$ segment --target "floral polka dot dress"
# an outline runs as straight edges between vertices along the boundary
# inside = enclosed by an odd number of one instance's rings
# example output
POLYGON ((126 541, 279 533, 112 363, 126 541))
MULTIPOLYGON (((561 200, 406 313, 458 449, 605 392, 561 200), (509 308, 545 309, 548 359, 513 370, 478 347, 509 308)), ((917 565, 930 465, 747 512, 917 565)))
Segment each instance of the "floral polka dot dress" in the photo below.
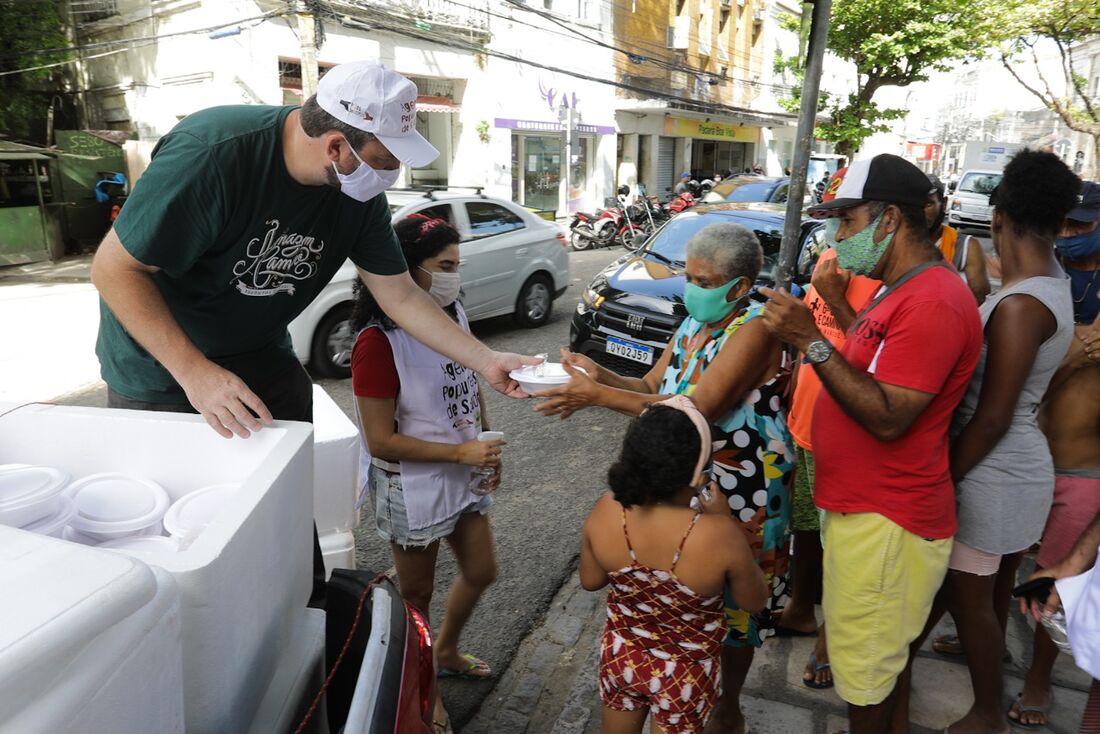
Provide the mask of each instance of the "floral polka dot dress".
MULTIPOLYGON (((789 489, 795 466, 793 443, 786 424, 784 399, 790 376, 785 354, 780 373, 764 385, 752 391, 711 426, 714 445, 712 478, 717 482, 728 502, 732 516, 744 531, 755 558, 770 586, 771 596, 767 607, 756 616, 736 607, 731 598, 726 598, 727 646, 760 646, 769 633, 771 616, 784 605, 787 594, 790 513, 789 489)), ((705 370, 731 335, 746 323, 762 314, 764 305, 752 304, 744 309, 724 328, 713 330, 694 351, 689 348, 705 325, 689 317, 683 321, 673 340, 673 352, 658 393, 692 395, 705 370)))
POLYGON ((632 562, 629 566, 609 574, 610 586, 607 603, 607 619, 601 645, 599 676, 599 692, 604 705, 617 711, 634 711, 648 708, 654 721, 670 734, 700 734, 718 699, 719 658, 725 627, 722 595, 702 597, 678 580, 675 571, 683 546, 700 515, 695 513, 667 572, 639 564, 629 538, 624 509, 623 529, 632 562))

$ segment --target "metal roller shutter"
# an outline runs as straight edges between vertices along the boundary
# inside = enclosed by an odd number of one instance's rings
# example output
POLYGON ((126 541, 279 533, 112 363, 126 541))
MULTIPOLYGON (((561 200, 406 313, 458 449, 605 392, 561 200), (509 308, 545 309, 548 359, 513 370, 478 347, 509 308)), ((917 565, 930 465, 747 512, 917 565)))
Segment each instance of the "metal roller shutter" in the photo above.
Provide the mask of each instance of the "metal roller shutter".
POLYGON ((665 189, 675 186, 676 180, 676 173, 674 169, 675 155, 675 138, 669 137, 660 137, 658 141, 657 170, 657 181, 652 193, 663 198, 666 194, 665 189))

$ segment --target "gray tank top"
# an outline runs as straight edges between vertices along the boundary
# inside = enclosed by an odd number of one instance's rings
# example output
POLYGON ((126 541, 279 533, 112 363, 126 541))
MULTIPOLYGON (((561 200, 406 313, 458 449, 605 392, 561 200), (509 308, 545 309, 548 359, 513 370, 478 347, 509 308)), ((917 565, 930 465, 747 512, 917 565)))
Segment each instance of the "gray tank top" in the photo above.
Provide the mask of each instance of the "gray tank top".
MULTIPOLYGON (((1019 396, 1010 428, 988 455, 957 484, 958 522, 957 541, 987 553, 1007 554, 1026 549, 1040 538, 1051 506, 1054 483, 1054 468, 1046 439, 1038 427, 1038 408, 1050 380, 1063 359, 1073 338, 1073 307, 1069 278, 1036 277, 1023 280, 989 297, 980 308, 983 328, 1001 300, 1013 295, 1026 294, 1041 302, 1056 317, 1056 332, 1041 345, 1019 396)), ((954 418, 951 435, 956 436, 974 415, 982 386, 987 357, 987 345, 983 344, 980 360, 954 418)))

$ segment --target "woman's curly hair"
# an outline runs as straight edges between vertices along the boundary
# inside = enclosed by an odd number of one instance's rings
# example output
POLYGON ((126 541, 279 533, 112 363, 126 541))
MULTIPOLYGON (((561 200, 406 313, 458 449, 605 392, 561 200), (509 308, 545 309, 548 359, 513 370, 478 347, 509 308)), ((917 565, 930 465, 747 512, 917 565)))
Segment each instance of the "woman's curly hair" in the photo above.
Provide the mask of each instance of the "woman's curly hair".
POLYGON ((1056 237, 1067 214, 1076 206, 1082 182, 1062 160, 1052 153, 1025 149, 1017 153, 1006 166, 992 199, 996 209, 1008 216, 1016 233, 1022 235, 1030 233, 1047 239, 1056 237))
MULTIPOLYGON (((411 271, 426 260, 435 256, 451 245, 459 243, 461 237, 455 228, 442 219, 431 219, 422 215, 415 214, 393 225, 407 265, 411 271)), ((353 287, 353 306, 350 320, 353 333, 357 333, 368 325, 374 323, 380 324, 387 331, 396 328, 395 323, 388 317, 363 283, 357 278, 353 287)), ((450 306, 444 310, 453 314, 454 307, 450 306)))
POLYGON ((668 500, 691 484, 701 448, 698 430, 686 414, 674 408, 659 405, 650 407, 630 424, 625 435, 620 457, 609 471, 608 480, 615 500, 624 506, 645 505, 668 500))

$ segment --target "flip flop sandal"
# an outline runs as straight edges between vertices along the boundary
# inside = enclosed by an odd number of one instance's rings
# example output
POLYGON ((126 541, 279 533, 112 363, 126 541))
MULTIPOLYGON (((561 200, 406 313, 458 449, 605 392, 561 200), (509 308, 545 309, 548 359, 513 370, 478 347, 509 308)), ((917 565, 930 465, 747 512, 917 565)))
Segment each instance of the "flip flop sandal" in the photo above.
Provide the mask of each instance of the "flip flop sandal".
POLYGON ((449 720, 433 720, 431 725, 433 730, 433 734, 451 734, 454 732, 451 728, 449 720))
POLYGON ((480 680, 486 679, 492 676, 492 671, 486 662, 470 654, 465 654, 461 657, 470 664, 462 669, 440 668, 437 674, 437 678, 462 678, 480 680))
POLYGON ((934 652, 944 655, 958 656, 963 654, 961 644, 957 635, 943 635, 933 639, 931 646, 934 652))
MULTIPOLYGON (((962 656, 964 652, 958 637, 955 633, 934 638, 931 644, 931 648, 937 653, 947 656, 962 656)), ((1006 648, 1002 660, 1003 664, 1012 664, 1013 661, 1010 652, 1006 648)))
POLYGON ((1012 725, 1029 729, 1038 729, 1046 727, 1049 723, 1050 719, 1049 713, 1054 704, 1054 695, 1052 690, 1048 703, 1044 706, 1032 706, 1022 704, 1022 692, 1017 694, 1015 704, 1018 714, 1016 719, 1007 714, 1006 715, 1012 725), (1025 713, 1036 714, 1040 714, 1047 720, 1042 723, 1023 723, 1022 718, 1025 713))
POLYGON ((834 681, 830 680, 824 683, 818 683, 816 679, 817 674, 822 670, 831 669, 830 663, 818 663, 815 655, 811 653, 809 661, 813 671, 814 677, 808 680, 803 676, 802 681, 805 686, 814 689, 819 690, 828 689, 834 687, 834 681))

